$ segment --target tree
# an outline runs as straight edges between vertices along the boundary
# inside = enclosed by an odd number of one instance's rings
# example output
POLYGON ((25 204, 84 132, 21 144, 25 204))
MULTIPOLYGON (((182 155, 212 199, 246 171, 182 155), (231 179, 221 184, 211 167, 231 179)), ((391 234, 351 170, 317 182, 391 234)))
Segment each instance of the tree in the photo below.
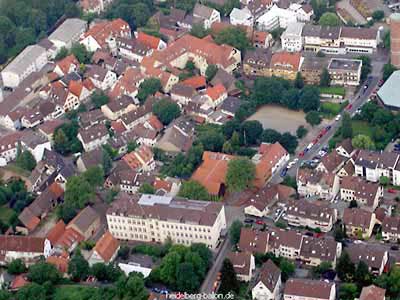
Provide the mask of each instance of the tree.
POLYGON ((354 200, 351 200, 349 204, 349 208, 357 208, 358 206, 358 205, 357 201, 353 199, 354 200))
POLYGON ((400 267, 396 266, 393 266, 390 271, 389 274, 384 274, 377 278, 374 283, 380 287, 386 289, 387 291, 387 295, 394 299, 398 298, 400 294, 400 267))
POLYGON ((34 157, 30 151, 26 150, 27 151, 23 151, 20 155, 17 155, 16 161, 16 165, 21 168, 26 170, 31 171, 36 167, 36 161, 34 157))
POLYGON ((93 167, 89 167, 82 175, 83 179, 87 181, 92 187, 100 186, 103 184, 104 180, 104 173, 102 168, 98 166, 91 166, 93 167))
POLYGON ((320 112, 315 111, 311 111, 306 114, 305 118, 307 122, 308 123, 313 126, 317 125, 321 123, 322 119, 319 113, 320 112))
POLYGON ((229 229, 229 237, 232 244, 235 245, 239 242, 241 231, 243 224, 241 221, 237 220, 235 220, 231 225, 229 229))
POLYGON ((344 139, 348 138, 352 138, 353 134, 352 123, 351 116, 347 112, 343 114, 341 132, 342 136, 344 139))
POLYGON ((97 280, 101 281, 105 281, 108 277, 107 274, 107 268, 105 264, 103 263, 96 263, 91 267, 90 274, 91 274, 97 278, 97 280))
POLYGON ((138 146, 137 142, 135 141, 129 141, 127 145, 127 152, 129 153, 135 150, 138 146))
POLYGON ((253 145, 257 144, 263 132, 263 128, 261 123, 260 122, 256 120, 251 120, 253 121, 246 121, 242 124, 241 128, 243 133, 244 144, 247 145, 253 145))
POLYGON ((198 132, 198 141, 200 141, 203 146, 205 150, 217 152, 221 152, 224 142, 224 137, 220 129, 221 128, 217 128, 210 126, 206 126, 203 132, 198 132))
POLYGON ((227 294, 231 292, 238 293, 240 285, 236 275, 236 273, 233 267, 232 263, 229 259, 225 258, 221 270, 221 281, 220 286, 218 292, 222 294, 227 294))
POLYGON ((179 191, 178 196, 190 199, 199 200, 209 200, 209 194, 206 188, 203 186, 198 182, 193 180, 188 180, 190 181, 185 181, 182 185, 179 191))
POLYGON ((81 64, 89 64, 92 56, 92 53, 88 52, 85 46, 81 44, 77 43, 71 46, 71 52, 81 64))
POLYGON ((7 272, 10 274, 15 275, 23 273, 26 271, 26 267, 24 263, 21 259, 15 259, 7 265, 7 272))
POLYGON ((313 86, 306 86, 302 91, 300 94, 299 102, 300 108, 302 108, 304 112, 308 112, 313 110, 317 111, 319 109, 320 103, 320 95, 319 90, 317 87, 313 86))
POLYGON ((102 91, 98 92, 96 90, 96 92, 92 94, 91 98, 91 102, 92 102, 95 108, 101 108, 101 107, 109 102, 109 97, 103 92, 102 91))
POLYGON ((209 34, 209 30, 205 29, 203 25, 204 24, 198 23, 194 23, 196 24, 193 24, 191 29, 190 32, 191 35, 201 39, 208 35, 209 34))
POLYGON ((142 184, 139 189, 138 192, 144 194, 155 194, 155 188, 151 185, 148 183, 146 182, 142 184))
POLYGON ((339 299, 344 300, 352 300, 357 298, 358 294, 358 289, 356 285, 352 283, 344 283, 340 285, 339 292, 339 299))
POLYGON ((79 249, 75 252, 75 253, 70 260, 68 264, 68 273, 71 277, 72 280, 75 281, 85 280, 89 274, 89 270, 90 270, 88 262, 85 259, 82 255, 79 249))
POLYGON ((188 12, 192 11, 196 3, 196 0, 183 0, 175 2, 175 7, 179 9, 186 10, 184 11, 188 12))
POLYGON ((112 160, 108 152, 103 149, 102 150, 102 166, 104 174, 107 175, 109 174, 111 170, 113 165, 112 164, 112 160))
POLYGON ((319 20, 319 24, 323 26, 339 26, 340 24, 340 20, 338 16, 334 13, 330 12, 326 12, 321 16, 319 20))
POLYGON ((160 266, 160 277, 163 282, 172 286, 176 286, 176 271, 181 261, 181 256, 176 252, 169 252, 163 259, 160 266))
POLYGON ((158 91, 160 90, 162 86, 161 83, 160 79, 156 78, 148 78, 143 81, 140 85, 137 97, 141 103, 144 103, 148 96, 153 95, 158 91))
POLYGON ((296 77, 294 82, 294 86, 298 89, 302 89, 304 86, 304 81, 300 72, 297 72, 296 77))
POLYGON ((281 137, 279 141, 282 146, 290 153, 294 153, 298 145, 298 143, 297 138, 288 132, 285 132, 281 137))
POLYGON ((354 276, 355 282, 360 288, 361 288, 368 285, 372 283, 372 275, 370 274, 368 265, 363 261, 360 260, 357 265, 354 276))
POLYGON ((180 264, 177 269, 177 284, 178 290, 192 293, 196 291, 197 291, 198 288, 200 284, 199 278, 195 272, 194 267, 192 264, 185 262, 181 264, 180 264))
POLYGON ((217 66, 213 64, 209 64, 206 69, 205 75, 208 82, 209 82, 213 79, 216 74, 218 70, 218 68, 217 66))
POLYGON ((252 182, 255 177, 255 167, 253 163, 247 158, 239 158, 231 160, 228 164, 228 168, 226 176, 226 183, 230 191, 235 192, 241 191, 252 186, 252 182))
POLYGON ((388 186, 390 183, 390 179, 386 176, 380 176, 379 181, 379 183, 383 186, 388 186))
POLYGON ((345 237, 346 237, 346 233, 344 225, 337 224, 334 231, 334 237, 336 241, 341 242, 342 242, 345 237))
POLYGON ((385 81, 390 77, 393 72, 397 70, 397 68, 393 65, 389 63, 388 63, 384 65, 383 70, 383 80, 385 81))
POLYGON ((11 295, 8 291, 1 289, 0 292, 0 300, 9 300, 11 299, 11 295))
POLYGON ((249 48, 251 44, 247 36, 247 33, 242 28, 236 27, 229 27, 222 30, 216 34, 215 39, 214 39, 216 43, 221 44, 226 44, 231 46, 241 51, 243 51, 249 48))
POLYGON ((322 15, 326 12, 327 8, 327 4, 325 0, 311 0, 311 5, 313 9, 315 17, 316 20, 318 21, 322 15))
POLYGON ((122 245, 119 250, 117 256, 124 260, 127 260, 129 257, 130 252, 130 248, 126 245, 122 245))
POLYGON ((354 276, 355 268, 355 267, 350 258, 350 257, 346 251, 343 251, 337 263, 336 267, 336 271, 339 278, 343 281, 351 281, 354 276))
POLYGON ((120 297, 120 299, 127 300, 147 300, 148 296, 148 293, 145 287, 143 279, 141 275, 137 273, 133 272, 133 274, 132 272, 126 280, 123 276, 120 278, 117 283, 117 288, 119 292, 123 294, 123 297, 120 297))
POLYGON ((362 81, 366 80, 369 74, 372 70, 371 62, 371 58, 369 56, 363 55, 356 58, 362 61, 361 77, 361 81, 362 81))
POLYGON ((65 13, 66 17, 71 18, 76 18, 81 16, 81 11, 77 5, 76 3, 72 2, 68 3, 67 3, 65 7, 65 13))
POLYGON ((301 139, 307 135, 308 131, 303 125, 300 125, 296 131, 296 134, 297 138, 301 139))
POLYGON ((284 281, 285 282, 290 276, 294 274, 296 268, 294 264, 285 258, 283 258, 280 260, 279 267, 281 271, 282 281, 284 281))
POLYGON ((383 19, 384 17, 384 11, 382 10, 377 10, 372 13, 372 17, 375 21, 379 21, 383 19))
POLYGON ((205 244, 201 243, 195 243, 190 246, 190 251, 199 255, 201 258, 207 270, 209 266, 210 266, 213 255, 211 251, 205 244))
POLYGON ((327 69, 328 68, 323 68, 320 79, 320 86, 323 87, 329 87, 331 82, 330 74, 329 73, 327 69))
POLYGON ((46 299, 46 292, 45 287, 39 284, 35 283, 32 283, 25 286, 18 290, 17 295, 17 299, 20 300, 41 300, 46 299))
POLYGON ((263 142, 270 143, 274 143, 280 140, 282 136, 279 132, 273 129, 265 129, 262 134, 261 137, 261 141, 263 142))
POLYGON ((67 57, 69 52, 68 49, 66 47, 62 47, 58 52, 55 58, 55 61, 58 61, 66 57, 66 55, 67 57))
POLYGON ((29 267, 27 276, 30 281, 38 284, 42 285, 46 282, 51 282, 52 284, 56 284, 59 280, 61 278, 60 274, 55 266, 51 264, 44 262, 39 262, 29 267))
POLYGON ((352 139, 352 144, 354 148, 361 149, 372 150, 376 147, 375 146, 373 142, 369 136, 361 134, 359 134, 352 139))
POLYGON ((179 106, 174 102, 164 99, 162 99, 153 105, 153 112, 164 125, 167 125, 172 122, 175 118, 179 117, 179 116, 181 112, 179 106))

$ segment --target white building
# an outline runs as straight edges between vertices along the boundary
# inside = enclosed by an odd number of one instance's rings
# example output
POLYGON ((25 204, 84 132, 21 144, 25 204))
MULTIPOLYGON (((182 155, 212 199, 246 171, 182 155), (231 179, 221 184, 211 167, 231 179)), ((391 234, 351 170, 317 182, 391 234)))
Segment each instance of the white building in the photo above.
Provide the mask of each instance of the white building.
POLYGON ((266 31, 271 31, 278 28, 286 28, 289 23, 297 22, 297 17, 295 12, 293 11, 280 8, 278 6, 274 5, 272 8, 256 20, 256 23, 259 30, 266 31))
POLYGON ((78 134, 77 137, 81 142, 85 151, 90 151, 95 149, 107 143, 109 136, 108 130, 104 124, 100 123, 101 124, 95 125, 87 129, 80 129, 78 134))
POLYGON ((37 45, 30 45, 25 48, 17 57, 2 70, 1 75, 3 82, 4 87, 16 88, 22 81, 32 73, 40 71, 46 64, 48 62, 46 50, 42 47, 37 45))
POLYGON ((254 19, 250 11, 247 7, 242 8, 244 9, 233 8, 233 9, 230 14, 230 23, 233 25, 243 25, 251 27, 253 26, 254 19))
POLYGON ((213 250, 217 247, 221 231, 226 229, 225 209, 222 203, 214 202, 177 199, 172 197, 149 195, 130 195, 121 192, 118 197, 111 205, 106 214, 108 226, 109 230, 114 237, 121 240, 135 240, 149 242, 164 242, 168 239, 171 239, 173 243, 188 245, 195 243, 203 243, 213 250))
POLYGON ((311 5, 303 5, 296 3, 291 3, 288 9, 291 11, 295 12, 297 20, 300 22, 310 22, 313 14, 313 10, 311 5))
POLYGON ((289 23, 285 31, 282 33, 281 38, 282 49, 291 52, 299 52, 302 50, 303 46, 302 30, 304 25, 304 23, 294 22, 296 23, 289 23))
POLYGON ((279 268, 271 261, 273 260, 268 260, 261 268, 259 277, 257 281, 252 289, 252 299, 263 300, 274 300, 280 298, 280 290, 282 286, 281 276, 281 272, 279 268))
POLYGON ((29 264, 33 263, 37 260, 42 256, 46 258, 51 255, 52 248, 49 240, 41 238, 26 236, 0 235, 0 264, 6 264, 16 259, 21 259, 25 264, 29 264))
POLYGON ((63 47, 70 49, 73 43, 78 42, 82 34, 86 31, 87 27, 87 22, 83 20, 76 18, 72 18, 70 19, 66 19, 48 38, 55 46, 59 51, 63 47))

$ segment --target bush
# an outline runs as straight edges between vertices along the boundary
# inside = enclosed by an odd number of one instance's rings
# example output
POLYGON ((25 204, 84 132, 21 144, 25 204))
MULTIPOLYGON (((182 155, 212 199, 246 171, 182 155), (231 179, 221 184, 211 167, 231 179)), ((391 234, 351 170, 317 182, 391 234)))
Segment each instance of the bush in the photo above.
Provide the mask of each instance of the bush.
POLYGON ((308 131, 305 127, 301 125, 302 126, 299 126, 296 132, 297 139, 298 138, 300 139, 306 136, 308 132, 308 131))

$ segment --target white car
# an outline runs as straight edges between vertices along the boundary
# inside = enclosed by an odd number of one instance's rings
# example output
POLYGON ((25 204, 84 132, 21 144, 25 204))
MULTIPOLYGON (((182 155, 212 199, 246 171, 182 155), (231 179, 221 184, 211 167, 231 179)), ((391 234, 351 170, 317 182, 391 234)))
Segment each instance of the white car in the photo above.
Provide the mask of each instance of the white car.
POLYGON ((341 116, 340 114, 336 116, 335 120, 338 121, 340 120, 341 116))

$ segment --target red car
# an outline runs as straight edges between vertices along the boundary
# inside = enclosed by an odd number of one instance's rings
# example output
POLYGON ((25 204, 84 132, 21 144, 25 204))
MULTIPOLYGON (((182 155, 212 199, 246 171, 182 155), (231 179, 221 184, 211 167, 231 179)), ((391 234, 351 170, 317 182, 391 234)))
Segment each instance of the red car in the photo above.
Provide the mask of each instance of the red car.
POLYGON ((318 143, 319 139, 317 138, 313 140, 313 143, 314 145, 318 143))
POLYGON ((260 225, 264 225, 266 223, 262 220, 256 220, 256 224, 260 225))
POLYGON ((394 189, 388 189, 389 194, 390 193, 393 193, 394 194, 398 192, 394 189))
POLYGON ((346 109, 349 110, 352 108, 352 104, 349 104, 346 109))
POLYGON ((303 157, 305 153, 303 152, 305 151, 303 151, 299 153, 299 157, 303 157))

